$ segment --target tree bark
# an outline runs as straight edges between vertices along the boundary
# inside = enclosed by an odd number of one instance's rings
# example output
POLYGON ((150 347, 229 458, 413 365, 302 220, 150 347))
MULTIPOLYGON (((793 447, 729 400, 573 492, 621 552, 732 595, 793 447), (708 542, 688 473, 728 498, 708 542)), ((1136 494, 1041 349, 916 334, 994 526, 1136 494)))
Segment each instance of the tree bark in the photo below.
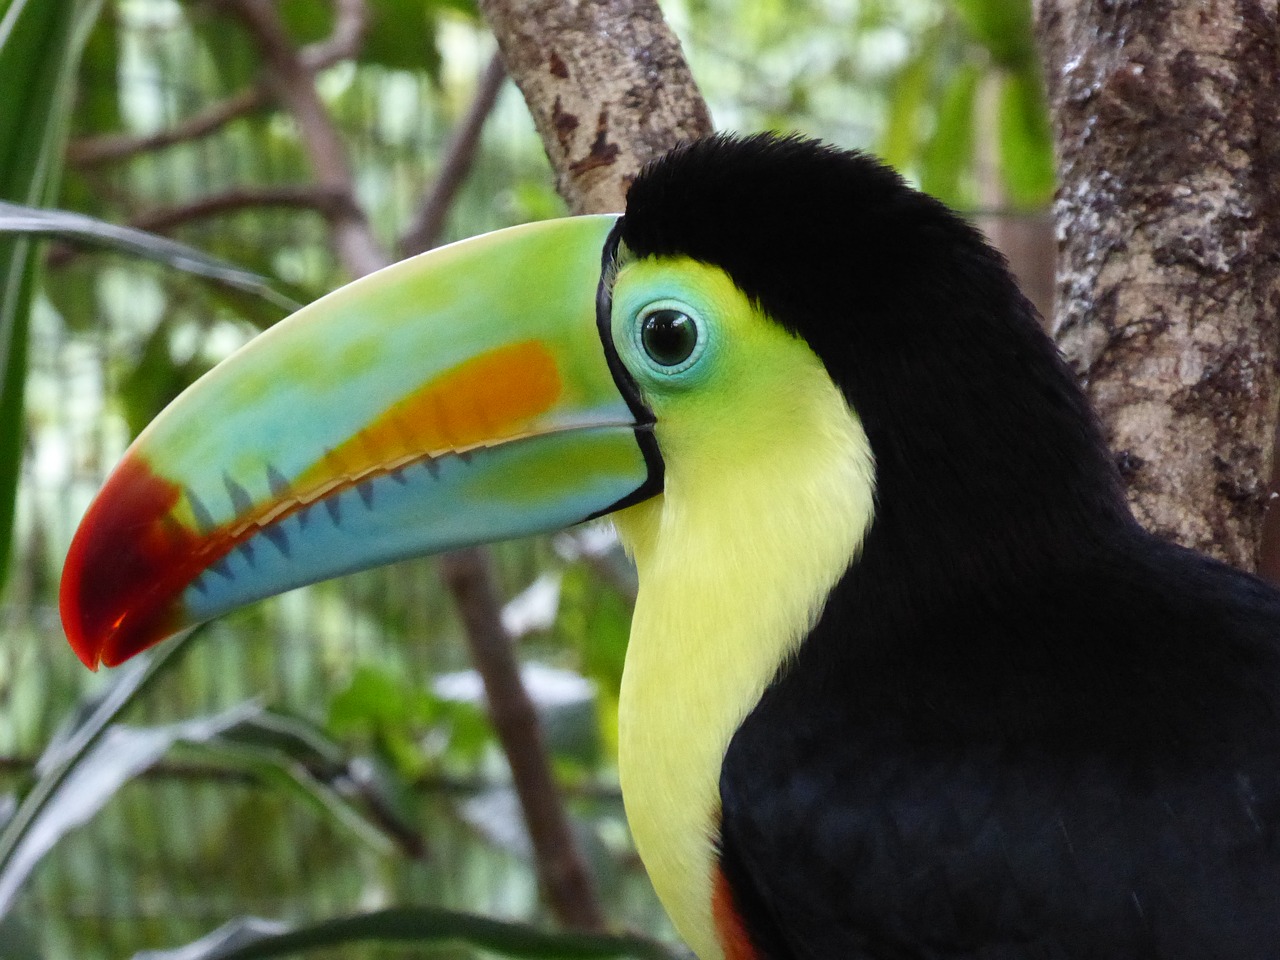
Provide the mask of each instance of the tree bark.
POLYGON ((591 3, 556 0, 481 0, 481 7, 495 33, 508 71, 523 93, 557 177, 557 189, 575 213, 621 212, 629 185, 644 164, 682 141, 711 133, 711 118, 682 54, 678 41, 665 23, 655 0, 600 0, 591 3))
POLYGON ((1060 256, 1055 334, 1098 409, 1126 480, 1136 515, 1150 530, 1248 569, 1254 569, 1269 487, 1278 384, 1280 280, 1280 123, 1280 26, 1275 5, 1257 0, 1037 0, 1037 27, 1045 60, 1060 166, 1060 186, 1055 208, 1060 256))

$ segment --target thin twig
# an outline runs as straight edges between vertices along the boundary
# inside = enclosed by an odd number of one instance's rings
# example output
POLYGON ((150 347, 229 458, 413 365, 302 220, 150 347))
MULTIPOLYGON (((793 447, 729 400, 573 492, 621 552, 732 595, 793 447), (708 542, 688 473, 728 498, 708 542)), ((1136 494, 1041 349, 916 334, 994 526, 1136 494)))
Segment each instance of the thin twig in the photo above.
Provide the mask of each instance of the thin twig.
MULTIPOLYGON (((297 123, 300 140, 319 185, 351 199, 328 217, 336 254, 346 271, 357 277, 376 271, 390 261, 377 241, 368 220, 355 198, 355 182, 342 138, 316 88, 314 70, 303 61, 288 35, 275 4, 269 0, 228 0, 225 7, 237 16, 250 32, 264 57, 267 83, 297 123)), ((343 37, 359 36, 363 31, 365 6, 362 0, 342 0, 339 20, 343 22, 343 37)))
POLYGON ((160 233, 167 232, 178 226, 192 221, 214 217, 249 209, 276 207, 312 209, 330 218, 342 211, 349 198, 341 191, 306 184, 302 185, 280 185, 261 187, 240 187, 173 206, 153 208, 134 217, 130 224, 135 228, 160 233))
POLYGON ((500 55, 495 53, 482 75, 468 112, 450 138, 434 185, 398 244, 403 255, 407 256, 428 250, 439 243, 448 212, 474 161, 484 124, 493 109, 506 77, 506 72, 500 55))
POLYGON ((369 13, 366 0, 335 0, 335 18, 333 30, 326 39, 302 49, 299 54, 300 61, 313 73, 331 64, 354 58, 360 52, 368 26, 369 13))
POLYGON ((265 90, 253 86, 207 107, 173 126, 150 134, 137 136, 114 134, 82 138, 69 142, 67 149, 67 161, 73 167, 84 169, 117 161, 142 153, 197 139, 215 132, 233 120, 250 113, 264 105, 268 100, 265 90))
MULTIPOLYGON (((268 89, 259 84, 236 93, 203 109, 171 127, 144 136, 114 134, 81 138, 70 142, 67 148, 67 160, 72 166, 83 169, 122 160, 140 153, 157 150, 210 135, 234 120, 251 113, 269 103, 271 99, 268 89)), ((303 48, 298 54, 301 61, 311 72, 318 72, 358 54, 366 22, 362 0, 339 0, 334 28, 329 37, 303 48)))

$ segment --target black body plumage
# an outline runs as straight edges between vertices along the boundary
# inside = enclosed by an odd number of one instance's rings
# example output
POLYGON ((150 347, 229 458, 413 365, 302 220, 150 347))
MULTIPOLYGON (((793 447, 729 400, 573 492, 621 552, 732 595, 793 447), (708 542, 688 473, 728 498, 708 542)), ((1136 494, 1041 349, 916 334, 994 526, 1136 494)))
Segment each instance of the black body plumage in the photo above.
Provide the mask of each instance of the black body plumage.
POLYGON ((637 255, 681 253, 720 266, 776 320, 808 341, 863 423, 876 460, 876 512, 863 549, 831 595, 820 621, 735 734, 722 767, 721 867, 761 960, 961 960, 1263 960, 1280 955, 1280 594, 1255 578, 1152 537, 1131 519, 1113 463, 1084 397, 998 255, 972 227, 873 159, 799 139, 718 137, 692 144, 649 166, 632 188, 620 238, 637 255))

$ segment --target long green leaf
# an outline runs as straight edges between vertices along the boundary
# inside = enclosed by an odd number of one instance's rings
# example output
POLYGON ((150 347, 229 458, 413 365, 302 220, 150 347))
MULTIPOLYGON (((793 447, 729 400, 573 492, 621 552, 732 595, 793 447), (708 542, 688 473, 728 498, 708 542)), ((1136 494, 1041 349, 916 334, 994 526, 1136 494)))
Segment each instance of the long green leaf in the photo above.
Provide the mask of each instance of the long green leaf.
POLYGON ((254 917, 236 920, 194 943, 172 950, 136 953, 134 960, 260 960, 360 942, 404 943, 425 947, 440 947, 460 944, 522 960, 607 960, 624 956, 647 960, 682 960, 683 955, 656 940, 634 935, 584 934, 550 931, 527 924, 500 920, 431 907, 401 907, 342 917, 292 929, 254 917))
POLYGON ((71 211, 43 209, 0 201, 0 234, 19 234, 59 238, 89 243, 150 260, 201 277, 230 288, 258 296, 286 312, 296 311, 302 305, 275 290, 266 278, 174 240, 144 231, 114 224, 71 211))
POLYGON ((83 753, 61 781, 58 789, 50 793, 16 847, 0 878, 0 916, 4 915, 13 903, 28 875, 61 838, 96 815, 125 783, 149 769, 177 744, 203 744, 262 709, 255 703, 246 703, 219 714, 153 727, 134 727, 118 724, 109 726, 91 748, 83 753))
MULTIPOLYGON (((0 198, 35 206, 48 204, 57 192, 78 59, 103 0, 0 0, 0 165, 0 198)), ((20 469, 27 342, 31 298, 34 287, 34 244, 26 237, 0 236, 0 588, 6 582, 17 480, 20 469)))
POLYGON ((426 847, 402 801, 403 783, 398 791, 384 770, 370 758, 352 756, 348 750, 303 719, 269 711, 257 711, 202 744, 218 758, 248 772, 260 780, 295 793, 332 820, 378 851, 391 852, 394 840, 419 854, 426 847))
POLYGON ((30 854, 30 836, 41 829, 45 817, 63 798, 85 788, 77 774, 85 764, 94 760, 96 749, 121 712, 158 676, 203 628, 197 628, 163 645, 137 657, 114 675, 113 680, 102 693, 84 702, 46 747, 36 766, 36 780, 0 833, 0 918, 5 915, 23 880, 34 864, 30 854))

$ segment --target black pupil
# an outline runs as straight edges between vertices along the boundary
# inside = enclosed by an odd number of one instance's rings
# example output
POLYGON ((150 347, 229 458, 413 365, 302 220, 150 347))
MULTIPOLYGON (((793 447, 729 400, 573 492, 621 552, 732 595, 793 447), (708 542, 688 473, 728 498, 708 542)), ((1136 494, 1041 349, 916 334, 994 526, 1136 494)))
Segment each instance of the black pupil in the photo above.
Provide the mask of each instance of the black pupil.
POLYGON ((654 361, 664 366, 675 366, 688 359, 697 344, 697 328, 693 320, 686 314, 674 309, 659 309, 646 316, 642 324, 641 338, 645 350, 654 361))

